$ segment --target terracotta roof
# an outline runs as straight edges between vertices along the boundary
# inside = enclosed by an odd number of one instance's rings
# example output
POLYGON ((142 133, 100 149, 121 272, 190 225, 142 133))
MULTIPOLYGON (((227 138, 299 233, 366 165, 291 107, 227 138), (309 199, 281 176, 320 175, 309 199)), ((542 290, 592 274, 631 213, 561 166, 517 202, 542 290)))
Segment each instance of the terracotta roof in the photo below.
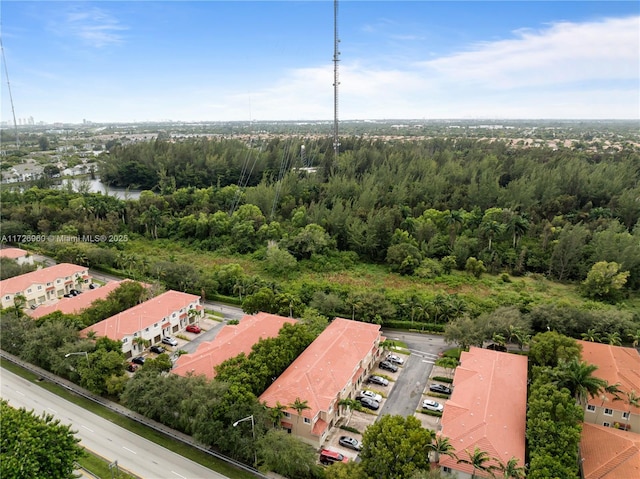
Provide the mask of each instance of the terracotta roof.
POLYGON ((29 252, 25 250, 18 248, 4 248, 0 249, 0 257, 3 257, 12 259, 16 259, 27 255, 29 252))
MULTIPOLYGON (((624 393, 634 391, 640 395, 640 355, 636 349, 579 340, 578 342, 582 347, 582 360, 599 367, 593 374, 597 377, 604 379, 610 384, 620 383, 619 387, 624 393)), ((624 400, 613 402, 613 395, 606 395, 608 400, 607 407, 615 409, 617 403, 620 410, 629 410, 624 400)), ((588 403, 598 407, 602 405, 601 395, 589 399, 588 403)), ((634 414, 640 414, 640 408, 635 407, 630 411, 634 414)))
POLYGON ((65 314, 79 314, 81 311, 90 307, 93 302, 99 299, 106 299, 109 294, 120 286, 121 281, 112 281, 99 288, 86 290, 82 294, 68 298, 62 298, 53 304, 43 305, 34 310, 28 309, 27 312, 32 318, 36 319, 56 311, 60 311, 65 314))
POLYGON ((0 281, 0 295, 9 294, 14 294, 25 291, 34 284, 44 284, 55 281, 57 279, 72 276, 77 273, 81 273, 87 271, 88 267, 65 263, 61 263, 56 265, 34 271, 21 275, 0 281))
POLYGON ((236 325, 225 325, 213 340, 201 343, 194 353, 181 355, 176 362, 171 372, 178 375, 185 376, 189 374, 199 375, 203 374, 210 379, 215 377, 215 367, 224 361, 241 353, 249 354, 253 346, 262 338, 269 338, 276 337, 283 325, 288 323, 292 324, 298 322, 295 319, 261 312, 252 316, 247 315, 236 325))
POLYGON ((175 291, 168 291, 160 295, 82 330, 80 335, 86 335, 90 331, 95 331, 98 337, 106 336, 114 340, 121 340, 126 336, 131 335, 136 332, 141 331, 157 322, 161 321, 166 316, 182 308, 187 307, 191 303, 199 300, 199 296, 175 291))
POLYGON ((640 435, 596 424, 584 423, 582 431, 580 448, 583 460, 582 466, 585 479, 628 479, 640 477, 640 435))
MULTIPOLYGON (((461 364, 456 370, 454 377, 452 398, 446 403, 441 421, 442 427, 441 434, 449 439, 459 458, 466 458, 465 450, 472 452, 477 447, 505 463, 514 456, 522 467, 525 463, 525 441, 527 390, 527 358, 523 356, 472 347, 469 352, 463 352, 461 356, 461 364)), ((440 464, 471 475, 474 471, 472 467, 445 456, 441 458, 440 464)), ((476 476, 483 477, 482 473, 476 471, 476 476)))
MULTIPOLYGON (((309 409, 302 411, 302 416, 313 419, 319 411, 326 411, 342 390, 353 381, 353 378, 363 365, 362 360, 369 354, 380 337, 380 326, 336 317, 331 323, 260 397, 260 401, 272 408, 278 402, 284 405, 289 405, 295 402, 296 398, 307 401, 309 409)), ((289 407, 288 412, 297 415, 296 411, 289 407)))

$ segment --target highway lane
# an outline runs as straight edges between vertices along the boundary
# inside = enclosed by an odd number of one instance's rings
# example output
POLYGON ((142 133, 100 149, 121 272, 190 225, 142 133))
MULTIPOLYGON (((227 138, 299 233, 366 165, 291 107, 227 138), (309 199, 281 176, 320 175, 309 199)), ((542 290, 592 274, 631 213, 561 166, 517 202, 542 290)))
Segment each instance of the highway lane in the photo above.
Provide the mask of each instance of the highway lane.
POLYGON ((38 414, 45 412, 51 414, 65 424, 69 424, 81 441, 81 445, 112 461, 117 460, 120 466, 145 479, 223 479, 227 477, 198 464, 106 420, 2 368, 1 373, 1 396, 14 408, 23 407, 38 414))

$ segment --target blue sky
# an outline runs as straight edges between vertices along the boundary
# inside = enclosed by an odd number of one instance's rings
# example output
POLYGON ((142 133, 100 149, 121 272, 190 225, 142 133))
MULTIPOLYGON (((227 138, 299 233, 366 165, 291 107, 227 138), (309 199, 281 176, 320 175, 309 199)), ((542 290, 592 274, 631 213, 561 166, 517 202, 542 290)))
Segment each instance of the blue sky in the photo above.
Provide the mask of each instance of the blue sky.
MULTIPOLYGON (((36 122, 111 122, 172 120, 191 121, 260 120, 332 120, 333 114, 333 1, 79 1, 1 1, 2 39, 17 119, 33 117, 36 122)), ((438 1, 369 1, 343 0, 339 5, 340 69, 340 119, 536 119, 551 118, 584 119, 640 119, 640 3, 635 1, 438 1)), ((2 70, 1 121, 13 123, 3 62, 2 70)))

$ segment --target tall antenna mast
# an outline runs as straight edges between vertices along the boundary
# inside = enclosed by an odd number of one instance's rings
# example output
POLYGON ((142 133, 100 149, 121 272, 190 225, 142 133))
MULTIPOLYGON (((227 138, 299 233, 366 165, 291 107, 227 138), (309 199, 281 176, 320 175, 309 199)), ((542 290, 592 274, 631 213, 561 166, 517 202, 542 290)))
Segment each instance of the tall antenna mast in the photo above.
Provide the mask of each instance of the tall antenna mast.
POLYGON ((7 68, 5 55, 1 35, 0 37, 0 49, 2 56, 7 84, 10 101, 12 112, 15 131, 16 137, 16 148, 18 149, 20 148, 19 137, 18 131, 13 100, 11 90, 9 79, 8 70, 7 68))
POLYGON ((338 100, 339 78, 339 54, 340 56, 339 45, 340 42, 338 34, 338 0, 334 0, 334 54, 333 58, 334 68, 334 127, 333 136, 334 160, 337 161, 339 154, 339 149, 340 145, 339 140, 339 132, 338 127, 339 123, 338 118, 338 107, 339 105, 338 100))

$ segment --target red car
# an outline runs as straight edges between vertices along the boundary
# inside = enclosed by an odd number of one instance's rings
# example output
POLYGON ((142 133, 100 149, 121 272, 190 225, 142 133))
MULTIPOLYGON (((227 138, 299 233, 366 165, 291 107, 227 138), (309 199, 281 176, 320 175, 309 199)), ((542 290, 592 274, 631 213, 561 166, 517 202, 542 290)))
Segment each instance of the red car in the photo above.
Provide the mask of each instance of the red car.
POLYGON ((186 327, 186 331, 194 333, 199 333, 202 331, 200 327, 196 325, 189 325, 186 327))

